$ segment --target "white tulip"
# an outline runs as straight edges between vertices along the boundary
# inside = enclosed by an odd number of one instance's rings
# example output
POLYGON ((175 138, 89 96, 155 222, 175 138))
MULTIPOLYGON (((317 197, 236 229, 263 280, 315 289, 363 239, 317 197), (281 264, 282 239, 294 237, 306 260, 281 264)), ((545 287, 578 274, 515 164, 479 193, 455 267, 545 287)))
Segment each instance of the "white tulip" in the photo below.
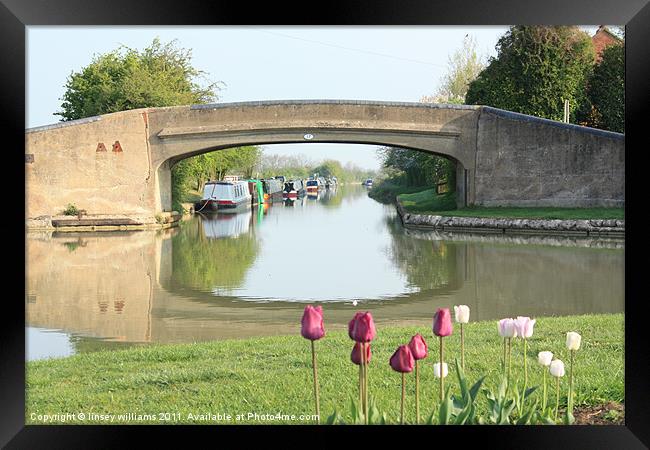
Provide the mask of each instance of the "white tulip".
POLYGON ((538 353, 538 361, 540 365, 545 366, 549 366, 551 363, 553 357, 553 353, 549 351, 543 351, 538 353))
POLYGON ((510 338, 517 337, 517 330, 515 325, 515 321, 511 318, 506 318, 508 319, 503 319, 498 322, 498 329, 500 336, 506 338, 510 338))
MULTIPOLYGON (((433 367, 434 369, 434 375, 436 378, 440 378, 440 363, 434 363, 433 367)), ((443 363, 443 372, 442 376, 445 377, 448 375, 448 365, 447 363, 443 363)))
POLYGON ((575 332, 568 332, 567 335, 566 343, 567 349, 572 350, 577 350, 580 348, 581 340, 581 335, 575 332))
POLYGON ((468 306, 466 305, 457 305, 459 306, 454 306, 455 317, 455 321, 458 323, 467 323, 469 322, 470 310, 468 306))
POLYGON ((555 359, 550 364, 550 371, 551 375, 556 377, 560 377, 564 376, 565 372, 564 364, 561 360, 555 359))

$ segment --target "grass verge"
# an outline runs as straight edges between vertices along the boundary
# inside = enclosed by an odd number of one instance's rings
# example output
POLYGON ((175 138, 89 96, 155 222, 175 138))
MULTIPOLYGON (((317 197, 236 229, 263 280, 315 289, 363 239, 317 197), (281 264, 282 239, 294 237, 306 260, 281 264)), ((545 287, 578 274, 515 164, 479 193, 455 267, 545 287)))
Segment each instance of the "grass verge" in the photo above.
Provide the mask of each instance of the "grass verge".
MULTIPOLYGON (((310 343, 301 337, 297 323, 294 335, 173 345, 155 345, 124 350, 89 353, 58 359, 28 362, 26 373, 26 424, 43 424, 42 415, 75 414, 75 419, 53 420, 48 423, 192 423, 203 424, 226 423, 313 423, 313 420, 300 420, 300 415, 314 414, 310 343), (115 415, 113 421, 90 418, 90 413, 115 415), (262 414, 296 415, 296 420, 279 417, 262 419, 262 414), (230 419, 207 417, 218 414, 229 415, 230 419), (153 416, 148 420, 138 420, 137 414, 153 416), (86 414, 84 421, 77 418, 80 412, 86 414), (119 418, 119 413, 137 415, 119 418)), ((569 358, 565 346, 566 331, 577 331, 583 336, 581 349, 576 353, 575 368, 576 408, 611 403, 619 404, 624 401, 623 351, 624 345, 623 314, 538 318, 533 337, 528 342, 528 366, 529 386, 541 385, 542 369, 537 363, 537 352, 548 349, 568 365, 569 358)), ((377 336, 373 343, 369 374, 369 393, 393 423, 399 420, 401 376, 390 368, 388 361, 398 345, 408 342, 413 334, 420 332, 429 344, 429 356, 420 362, 420 405, 422 417, 427 417, 437 405, 438 390, 432 367, 438 355, 438 341, 433 339, 430 326, 412 327, 378 326, 377 336)), ((345 331, 335 331, 316 342, 318 362, 322 422, 336 409, 348 419, 350 399, 357 397, 358 367, 349 362, 352 343, 345 331)), ((471 383, 486 373, 485 387, 496 388, 501 376, 502 341, 497 332, 496 321, 470 323, 465 326, 466 374, 471 383)), ((523 379, 523 341, 514 340, 512 354, 512 373, 515 378, 523 379)), ((414 379, 411 373, 407 378, 406 422, 415 422, 414 379)), ((453 335, 445 339, 445 355, 448 362, 459 356, 459 336, 456 329, 453 335)), ((458 393, 458 384, 451 364, 445 384, 458 393)), ((569 377, 561 380, 561 403, 565 404, 569 377)), ((480 394, 478 402, 479 415, 485 413, 486 403, 485 394, 480 394)), ((549 383, 549 402, 555 402, 554 384, 549 383)), ((541 395, 541 388, 532 395, 541 395)))

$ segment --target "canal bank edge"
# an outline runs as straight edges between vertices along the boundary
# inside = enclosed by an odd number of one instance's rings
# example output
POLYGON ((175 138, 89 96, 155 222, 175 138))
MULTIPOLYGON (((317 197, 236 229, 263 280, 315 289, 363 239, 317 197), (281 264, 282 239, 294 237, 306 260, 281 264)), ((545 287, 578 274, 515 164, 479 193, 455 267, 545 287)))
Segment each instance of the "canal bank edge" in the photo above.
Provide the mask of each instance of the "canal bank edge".
POLYGON ((399 198, 395 198, 396 208, 403 225, 408 228, 434 229, 439 230, 461 232, 538 234, 556 234, 570 236, 580 235, 585 236, 596 236, 625 237, 625 221, 616 219, 557 220, 541 219, 520 219, 498 218, 464 217, 419 214, 409 213, 400 202, 399 198))
POLYGON ((80 217, 76 216, 56 215, 58 216, 42 216, 35 218, 30 218, 26 219, 26 232, 42 231, 75 232, 115 231, 144 230, 153 230, 164 229, 177 226, 182 218, 182 215, 174 211, 160 213, 155 217, 116 215, 84 215, 80 217))

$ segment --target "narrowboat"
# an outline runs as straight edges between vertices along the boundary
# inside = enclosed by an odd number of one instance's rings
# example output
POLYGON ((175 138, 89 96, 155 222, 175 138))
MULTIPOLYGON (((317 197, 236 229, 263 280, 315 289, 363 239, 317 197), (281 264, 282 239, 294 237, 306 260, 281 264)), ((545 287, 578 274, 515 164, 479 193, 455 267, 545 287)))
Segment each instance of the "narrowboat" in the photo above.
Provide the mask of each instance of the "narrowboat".
POLYGON ((251 194, 251 204, 253 205, 260 204, 264 202, 264 196, 262 184, 261 180, 253 179, 249 179, 248 182, 249 193, 251 194))
POLYGON ((326 181, 324 177, 318 177, 317 179, 319 183, 318 189, 325 189, 326 187, 326 181))
POLYGON ((251 195, 249 191, 248 182, 244 181, 235 181, 231 182, 223 181, 210 181, 205 184, 202 199, 195 207, 196 211, 207 210, 231 210, 243 205, 250 205, 251 199, 251 195))
POLYGON ((365 186, 370 187, 372 187, 373 183, 373 180, 369 178, 370 179, 365 180, 362 184, 365 186))
POLYGON ((306 189, 307 193, 313 193, 318 191, 319 189, 319 181, 316 179, 310 179, 306 181, 306 189))
POLYGON ((276 178, 271 178, 262 180, 264 196, 265 203, 268 202, 273 202, 282 201, 283 197, 283 191, 284 183, 280 179, 276 178))
POLYGON ((302 180, 296 179, 298 180, 290 180, 285 183, 283 193, 283 198, 295 199, 303 195, 304 195, 305 191, 302 180))

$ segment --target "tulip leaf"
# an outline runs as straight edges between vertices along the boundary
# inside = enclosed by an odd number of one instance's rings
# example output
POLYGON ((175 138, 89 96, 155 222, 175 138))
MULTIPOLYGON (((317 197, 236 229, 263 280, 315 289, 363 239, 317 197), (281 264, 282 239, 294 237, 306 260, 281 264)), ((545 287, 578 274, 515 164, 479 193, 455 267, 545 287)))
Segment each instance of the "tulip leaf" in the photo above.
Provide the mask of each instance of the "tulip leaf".
POLYGON ((461 394, 464 398, 466 391, 467 393, 467 385, 464 372, 460 364, 459 363, 457 357, 455 360, 455 364, 457 375, 459 382, 461 390, 461 394))
POLYGON ((486 376, 485 375, 477 381, 470 389, 470 395, 473 401, 474 399, 475 401, 478 392, 486 376))
POLYGON ((535 386, 530 388, 529 388, 525 391, 524 398, 524 399, 526 398, 535 391, 538 387, 539 386, 535 386))
POLYGON ((451 417, 451 412, 452 404, 451 399, 447 396, 442 402, 440 406, 439 415, 439 424, 443 424, 448 425, 451 417))
POLYGON ((435 412, 434 410, 429 417, 426 423, 428 425, 432 425, 434 424, 434 420, 435 412))
POLYGON ((564 424, 567 425, 572 425, 574 422, 575 424, 575 418, 572 413, 571 411, 567 411, 567 412, 564 418, 564 424))

